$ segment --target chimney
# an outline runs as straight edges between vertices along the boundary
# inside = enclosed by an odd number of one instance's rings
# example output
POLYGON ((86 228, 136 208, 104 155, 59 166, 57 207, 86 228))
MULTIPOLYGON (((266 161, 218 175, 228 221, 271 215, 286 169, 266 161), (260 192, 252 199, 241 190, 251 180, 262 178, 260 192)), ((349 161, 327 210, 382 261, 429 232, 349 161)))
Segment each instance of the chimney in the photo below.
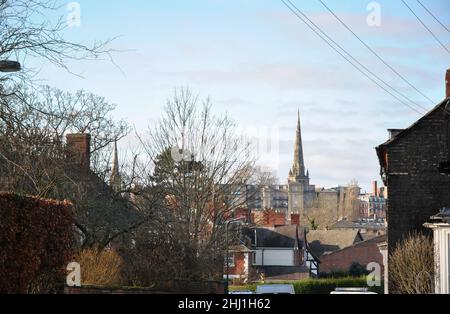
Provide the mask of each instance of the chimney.
POLYGON ((446 83, 446 98, 450 98, 450 69, 447 69, 445 81, 446 83))
POLYGON ((378 196, 378 192, 377 181, 375 180, 376 181, 372 181, 372 193, 374 196, 378 196))
POLYGON ((291 225, 300 225, 300 215, 298 214, 291 214, 291 225))
POLYGON ((82 173, 87 174, 90 168, 90 134, 67 134, 66 137, 67 156, 70 161, 75 164, 79 166, 82 173))
POLYGON ((395 137, 405 129, 388 129, 389 135, 389 139, 391 139, 395 137))

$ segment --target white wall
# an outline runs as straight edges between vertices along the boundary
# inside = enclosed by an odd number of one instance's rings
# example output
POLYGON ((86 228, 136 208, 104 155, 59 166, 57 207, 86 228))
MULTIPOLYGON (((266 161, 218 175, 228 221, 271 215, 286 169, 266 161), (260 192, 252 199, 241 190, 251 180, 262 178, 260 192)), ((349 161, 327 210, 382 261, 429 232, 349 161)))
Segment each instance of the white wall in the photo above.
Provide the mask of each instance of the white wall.
POLYGON ((294 249, 274 249, 268 248, 266 249, 259 249, 255 250, 256 256, 254 265, 259 266, 294 266, 294 249))

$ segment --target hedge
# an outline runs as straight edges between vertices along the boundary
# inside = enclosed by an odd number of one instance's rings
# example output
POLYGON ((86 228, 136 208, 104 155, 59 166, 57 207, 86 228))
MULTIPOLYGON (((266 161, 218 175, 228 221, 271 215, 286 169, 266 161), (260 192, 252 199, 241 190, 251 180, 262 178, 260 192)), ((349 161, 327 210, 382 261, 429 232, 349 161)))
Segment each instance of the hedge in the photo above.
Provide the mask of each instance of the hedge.
POLYGON ((64 283, 65 267, 72 257, 73 239, 73 228, 72 205, 67 201, 62 202, 22 196, 0 192, 0 293, 49 293, 59 284, 64 283))
MULTIPOLYGON (((333 291, 334 291, 336 287, 367 287, 366 277, 348 277, 344 278, 331 278, 311 279, 307 279, 295 281, 290 281, 268 282, 265 284, 294 284, 295 294, 328 294, 333 291)), ((247 290, 256 291, 256 286, 259 284, 250 284, 243 286, 231 286, 229 290, 247 290)), ((379 294, 383 294, 383 286, 379 287, 370 287, 369 290, 375 292, 379 294)))

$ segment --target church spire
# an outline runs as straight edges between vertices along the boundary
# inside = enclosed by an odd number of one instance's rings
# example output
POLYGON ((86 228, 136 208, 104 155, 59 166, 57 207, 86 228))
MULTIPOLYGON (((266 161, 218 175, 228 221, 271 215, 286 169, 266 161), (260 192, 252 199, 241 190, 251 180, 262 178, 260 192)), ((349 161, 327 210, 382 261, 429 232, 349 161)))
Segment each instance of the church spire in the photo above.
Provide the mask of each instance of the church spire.
POLYGON ((294 177, 304 177, 305 175, 305 170, 303 154, 302 140, 301 131, 300 115, 300 111, 298 111, 298 117, 296 135, 295 147, 294 152, 294 156, 293 165, 291 170, 294 177))
POLYGON ((114 145, 113 159, 112 164, 112 168, 110 180, 110 185, 113 189, 117 191, 120 190, 121 182, 121 180, 119 170, 118 153, 117 144, 117 140, 115 140, 114 145))

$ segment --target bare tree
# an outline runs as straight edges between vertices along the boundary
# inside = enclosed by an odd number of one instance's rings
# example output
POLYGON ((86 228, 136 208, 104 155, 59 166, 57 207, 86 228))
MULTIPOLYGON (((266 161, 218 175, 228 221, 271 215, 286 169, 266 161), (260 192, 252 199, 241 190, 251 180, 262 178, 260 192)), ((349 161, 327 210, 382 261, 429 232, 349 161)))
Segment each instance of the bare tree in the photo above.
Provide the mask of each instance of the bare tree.
POLYGON ((65 69, 69 70, 67 63, 68 60, 76 60, 95 59, 104 54, 108 54, 112 51, 106 47, 110 40, 99 42, 95 42, 90 46, 66 40, 63 35, 68 26, 65 16, 60 16, 53 22, 50 16, 54 16, 62 5, 58 5, 59 1, 51 0, 0 0, 0 58, 5 59, 15 57, 18 61, 29 56, 41 58, 65 69))
POLYGON ((25 93, 27 105, 14 96, 4 98, 10 106, 0 105, 0 189, 18 193, 24 193, 48 198, 69 199, 74 202, 75 222, 81 232, 84 246, 107 245, 114 234, 121 232, 132 224, 136 218, 130 217, 131 205, 120 195, 121 191, 114 191, 106 186, 111 173, 110 165, 112 144, 126 135, 129 127, 125 121, 115 121, 111 116, 111 112, 115 107, 103 98, 83 91, 72 94, 44 86, 36 93, 25 93), (89 171, 83 173, 75 162, 68 157, 64 136, 68 133, 89 133, 91 137, 91 166, 89 171), (32 109, 27 104, 32 104, 32 109))
POLYGON ((178 275, 184 277, 220 276, 223 270, 224 222, 232 216, 236 209, 246 205, 245 187, 252 174, 251 170, 254 162, 251 145, 237 133, 236 126, 228 116, 216 116, 212 113, 209 99, 202 101, 187 88, 175 92, 174 98, 167 103, 163 117, 157 126, 149 132, 149 138, 140 137, 147 157, 151 162, 153 169, 143 167, 140 177, 146 180, 145 186, 150 186, 151 195, 160 195, 159 210, 160 221, 165 222, 163 228, 171 230, 170 234, 183 244, 183 251, 175 253, 184 256, 178 275))
POLYGON ((423 234, 417 232, 413 232, 402 240, 389 256, 389 287, 390 293, 401 294, 428 294, 434 292, 434 264, 433 243, 432 238, 423 234))
MULTIPOLYGON (((112 40, 108 40, 95 42, 90 45, 69 41, 64 38, 64 33, 68 26, 65 16, 58 16, 58 10, 62 6, 55 0, 0 0, 0 60, 6 60, 10 59, 20 61, 22 65, 22 70, 16 73, 0 74, 0 98, 14 95, 19 98, 24 104, 27 96, 23 94, 24 90, 20 85, 26 83, 28 90, 32 88, 37 71, 28 66, 28 60, 33 58, 53 64, 74 74, 70 68, 69 62, 78 60, 95 59, 105 56, 112 60, 113 49, 108 47, 112 40)), ((3 101, 3 106, 12 106, 9 102, 3 101)), ((32 107, 32 103, 28 103, 30 108, 37 109, 32 107)))
POLYGON ((279 181, 278 177, 276 175, 272 169, 265 167, 257 166, 250 170, 252 174, 252 175, 249 181, 249 185, 250 184, 258 186, 267 186, 276 185, 279 181))

